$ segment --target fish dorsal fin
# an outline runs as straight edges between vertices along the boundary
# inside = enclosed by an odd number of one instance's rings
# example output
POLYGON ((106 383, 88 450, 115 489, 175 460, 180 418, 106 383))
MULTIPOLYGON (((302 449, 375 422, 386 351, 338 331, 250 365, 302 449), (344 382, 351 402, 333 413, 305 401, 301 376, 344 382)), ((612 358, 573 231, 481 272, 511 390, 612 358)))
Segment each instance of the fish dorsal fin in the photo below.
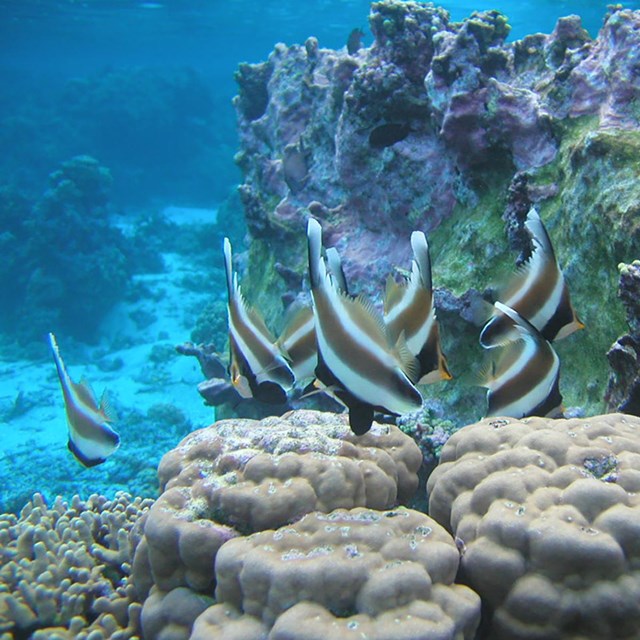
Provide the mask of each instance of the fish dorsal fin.
POLYGON ((81 402, 86 405, 99 412, 99 407, 97 401, 96 396, 88 380, 84 376, 79 383, 71 382, 77 395, 81 402))
POLYGON ((353 317, 359 319, 359 326, 374 339, 376 337, 375 332, 379 335, 380 340, 384 340, 388 346, 387 328, 384 322, 383 316, 370 300, 362 295, 358 295, 355 299, 346 295, 342 295, 342 299, 350 306, 354 313, 353 317))
POLYGON ((293 335, 307 324, 313 320, 313 308, 307 305, 298 305, 295 303, 290 306, 285 314, 284 328, 279 337, 276 344, 282 348, 286 348, 286 343, 293 335))
POLYGON ((509 317, 512 322, 514 327, 522 337, 524 339, 530 338, 536 341, 546 341, 538 329, 525 318, 516 311, 501 302, 497 301, 495 304, 496 309, 509 317))
POLYGON ((346 279, 338 251, 333 247, 326 249, 326 255, 327 265, 332 277, 334 283, 338 290, 347 294, 348 290, 346 279))
POLYGON ((238 302, 243 308, 249 321, 255 329, 257 331, 262 334, 263 337, 271 343, 275 343, 275 338, 267 326, 260 312, 254 307, 248 304, 241 290, 240 286, 236 284, 237 298, 236 298, 238 302))
POLYGON ((232 250, 230 241, 228 237, 225 237, 223 245, 224 261, 229 302, 233 299, 235 291, 233 275, 232 258, 232 250))
POLYGON ((396 281, 391 274, 389 274, 386 281, 384 304, 384 313, 388 315, 394 307, 402 301, 407 289, 406 282, 401 284, 396 281))
POLYGON ((414 231, 411 236, 411 244, 414 255, 414 263, 417 267, 418 272, 424 288, 432 291, 432 276, 431 265, 428 242, 424 233, 420 231, 414 231))
POLYGON ((412 354, 407 345, 404 331, 402 331, 399 336, 394 347, 394 351, 399 361, 401 367, 412 383, 416 384, 420 376, 420 364, 418 359, 412 354))
POLYGON ((544 225, 536 209, 533 206, 528 213, 525 223, 525 227, 535 244, 541 247, 544 252, 551 258, 555 260, 555 253, 551 241, 544 225))
POLYGON ((105 389, 101 397, 100 404, 100 410, 104 416, 107 422, 113 422, 117 421, 117 414, 111 403, 107 390, 105 389))

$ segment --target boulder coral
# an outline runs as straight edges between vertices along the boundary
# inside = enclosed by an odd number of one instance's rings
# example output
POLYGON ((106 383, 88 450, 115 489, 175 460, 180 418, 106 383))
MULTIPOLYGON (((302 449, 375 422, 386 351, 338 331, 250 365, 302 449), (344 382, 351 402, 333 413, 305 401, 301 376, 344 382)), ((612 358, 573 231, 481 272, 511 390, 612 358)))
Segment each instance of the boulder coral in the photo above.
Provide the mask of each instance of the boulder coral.
POLYGON ((459 552, 449 534, 428 516, 405 508, 383 511, 359 508, 350 510, 339 509, 330 513, 310 513, 295 524, 233 540, 223 545, 216 559, 216 604, 204 612, 195 622, 191 639, 242 637, 246 640, 271 639, 318 640, 329 637, 346 637, 350 634, 374 639, 415 640, 422 638, 473 638, 479 620, 480 604, 478 596, 468 588, 454 583, 459 561, 459 552))
POLYGON ((40 494, 35 494, 18 517, 12 514, 0 515, 0 638, 24 637, 98 640, 106 638, 124 640, 138 636, 141 606, 129 577, 136 534, 135 525, 152 501, 139 498, 132 499, 128 494, 120 493, 112 500, 95 495, 84 501, 76 496, 69 504, 58 499, 49 507, 40 494))
POLYGON ((312 511, 360 507, 387 509, 410 499, 418 487, 417 472, 423 459, 416 444, 395 426, 375 424, 365 436, 356 439, 349 427, 346 416, 312 411, 296 411, 279 418, 224 420, 189 435, 162 459, 158 471, 161 495, 144 519, 144 537, 136 551, 133 570, 135 584, 145 598, 153 584, 164 593, 181 586, 205 593, 212 593, 215 583, 213 565, 219 549, 228 541, 241 535, 285 525, 312 511))
POLYGON ((462 551, 460 579, 479 594, 483 602, 483 637, 513 640, 636 639, 640 623, 640 418, 623 414, 610 414, 583 419, 558 420, 489 418, 458 430, 443 447, 440 463, 428 480, 429 514, 455 536, 462 551))

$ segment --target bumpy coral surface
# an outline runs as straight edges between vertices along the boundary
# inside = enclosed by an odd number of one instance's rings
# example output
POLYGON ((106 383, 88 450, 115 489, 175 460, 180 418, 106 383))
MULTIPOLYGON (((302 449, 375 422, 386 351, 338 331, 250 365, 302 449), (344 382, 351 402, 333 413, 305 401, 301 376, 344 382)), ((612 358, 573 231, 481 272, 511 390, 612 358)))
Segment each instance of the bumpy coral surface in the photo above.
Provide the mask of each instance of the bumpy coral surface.
POLYGON ((304 640, 345 637, 406 640, 424 638, 472 638, 479 620, 480 598, 468 588, 454 583, 459 561, 459 552, 449 534, 427 515, 403 508, 391 511, 376 511, 360 508, 351 510, 337 510, 327 514, 315 512, 307 515, 296 524, 230 541, 221 548, 216 561, 217 604, 202 615, 195 623, 192 639, 232 637, 224 634, 243 630, 242 638, 259 638, 304 640))
POLYGON ((141 606, 129 579, 135 523, 151 502, 119 493, 113 501, 100 496, 93 496, 85 502, 76 497, 70 504, 58 500, 49 508, 39 494, 24 508, 19 519, 12 514, 0 516, 0 632, 3 638, 26 637, 31 633, 33 638, 92 639, 110 638, 124 640, 138 635, 141 606))
POLYGON ((461 571, 467 583, 480 595, 487 607, 487 637, 494 639, 608 639, 637 638, 640 627, 640 418, 621 414, 612 414, 583 419, 562 420, 489 418, 454 433, 443 449, 440 463, 428 480, 430 514, 455 535, 462 550, 461 571))
POLYGON ((280 526, 297 520, 310 511, 363 506, 378 509, 386 509, 409 499, 417 488, 417 472, 423 458, 415 443, 394 426, 376 425, 364 437, 353 436, 345 416, 311 411, 297 411, 279 418, 272 417, 259 421, 243 419, 221 421, 205 429, 194 432, 163 457, 158 469, 162 494, 149 512, 144 525, 144 539, 137 550, 134 565, 134 576, 143 593, 154 583, 165 592, 182 585, 201 591, 211 590, 214 584, 213 562, 221 545, 237 535, 280 526))

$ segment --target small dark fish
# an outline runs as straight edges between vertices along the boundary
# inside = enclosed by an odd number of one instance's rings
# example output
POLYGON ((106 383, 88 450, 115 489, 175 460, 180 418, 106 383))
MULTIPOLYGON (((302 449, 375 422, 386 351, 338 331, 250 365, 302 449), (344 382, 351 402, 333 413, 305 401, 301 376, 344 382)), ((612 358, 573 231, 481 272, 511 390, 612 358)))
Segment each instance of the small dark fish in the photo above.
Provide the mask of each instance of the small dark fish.
POLYGON ((503 344, 499 350, 499 356, 493 358, 482 385, 488 388, 488 416, 507 416, 517 418, 529 416, 541 416, 556 417, 562 414, 562 397, 559 390, 559 358, 550 344, 534 326, 515 311, 499 302, 495 302, 496 307, 512 324, 508 334, 516 338, 503 344))
POLYGON ((294 193, 301 191, 307 183, 309 177, 308 162, 308 154, 303 145, 301 140, 296 144, 290 144, 285 147, 283 158, 283 169, 284 179, 290 190, 294 193))
POLYGON ((419 360, 420 368, 417 384, 426 384, 442 380, 448 380, 452 378, 447 366, 446 360, 441 348, 438 323, 436 319, 432 287, 431 265, 427 240, 423 232, 416 231, 411 234, 411 243, 414 256, 410 275, 405 284, 398 284, 392 276, 388 277, 384 305, 384 319, 391 341, 396 342, 403 334, 408 350, 419 360))
POLYGON ((254 398, 260 401, 275 404, 280 404, 286 402, 286 391, 291 388, 294 382, 294 374, 276 344, 274 339, 257 310, 249 307, 245 301, 232 266, 232 251, 229 239, 224 239, 224 255, 228 294, 228 316, 230 351, 230 359, 229 372, 232 384, 243 398, 254 398))
POLYGON ((371 306, 360 298, 353 299, 340 290, 329 272, 322 254, 322 230, 319 223, 311 217, 307 227, 309 260, 309 271, 318 349, 318 362, 315 373, 320 383, 349 408, 349 419, 352 430, 359 436, 369 430, 375 410, 392 415, 399 415, 419 410, 423 404, 421 394, 411 381, 417 372, 417 361, 407 350, 390 344, 382 318, 378 318, 371 306))
POLYGON ((369 133, 369 145, 373 148, 381 149, 392 145, 405 139, 411 131, 410 126, 406 123, 386 123, 376 127, 369 133))
MULTIPOLYGON (((536 210, 532 207, 527 216, 525 226, 532 240, 534 249, 529 259, 520 269, 504 296, 504 304, 513 309, 539 330, 544 338, 550 342, 561 339, 584 327, 572 306, 568 289, 547 232, 536 210)), ((492 318, 487 323, 480 334, 480 342, 483 347, 488 348, 499 345, 502 341, 509 338, 507 334, 513 323, 496 309, 492 318)))
POLYGON ((362 44, 362 39, 365 35, 361 28, 354 28, 350 33, 347 40, 347 44, 346 44, 348 53, 351 55, 355 54, 361 48, 362 44))
POLYGON ((54 335, 49 333, 49 339, 63 395, 69 429, 68 448, 80 463, 86 467, 92 467, 102 463, 118 448, 120 441, 119 435, 108 425, 115 420, 115 416, 104 393, 99 404, 89 384, 85 380, 78 383, 73 382, 68 374, 62 358, 54 335))

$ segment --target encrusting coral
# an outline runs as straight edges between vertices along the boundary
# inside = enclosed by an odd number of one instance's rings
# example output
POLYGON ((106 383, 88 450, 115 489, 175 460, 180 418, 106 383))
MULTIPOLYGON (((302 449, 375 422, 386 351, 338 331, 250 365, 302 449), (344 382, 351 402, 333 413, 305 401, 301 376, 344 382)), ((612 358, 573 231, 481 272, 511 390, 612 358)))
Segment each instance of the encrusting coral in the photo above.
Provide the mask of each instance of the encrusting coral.
POLYGON ((345 416, 311 411, 296 411, 279 418, 273 417, 258 421, 244 419, 224 420, 191 434, 161 460, 158 472, 162 494, 144 519, 144 537, 136 551, 133 571, 136 585, 144 596, 153 584, 165 592, 183 585, 206 593, 213 589, 215 583, 212 568, 216 554, 224 542, 240 535, 288 524, 315 510, 328 511, 338 508, 365 507, 387 509, 410 498, 418 486, 417 471, 423 459, 416 444, 393 425, 375 425, 364 437, 356 438, 350 430, 345 416))
POLYGON ((486 636, 496 640, 562 640, 579 639, 617 640, 637 638, 640 625, 640 418, 622 414, 611 414, 584 419, 559 420, 489 418, 465 427, 452 436, 442 450, 440 463, 428 480, 429 515, 452 532, 462 549, 461 578, 481 596, 486 614, 483 624, 486 636))
POLYGON ((152 502, 120 492, 113 500, 95 495, 84 501, 76 496, 69 504, 58 499, 49 507, 38 493, 23 509, 19 518, 12 514, 0 515, 0 636, 3 640, 16 637, 51 638, 82 640, 108 638, 124 640, 138 635, 141 606, 129 577, 135 539, 134 525, 152 502))
POLYGON ((196 620, 191 639, 242 637, 246 640, 295 638, 299 640, 345 637, 350 633, 372 639, 417 640, 423 638, 473 638, 479 620, 480 600, 469 588, 454 583, 459 561, 459 552, 449 534, 428 516, 405 508, 383 511, 359 508, 350 510, 339 509, 328 514, 315 512, 307 515, 295 524, 233 540, 223 545, 216 560, 216 603, 196 620))

